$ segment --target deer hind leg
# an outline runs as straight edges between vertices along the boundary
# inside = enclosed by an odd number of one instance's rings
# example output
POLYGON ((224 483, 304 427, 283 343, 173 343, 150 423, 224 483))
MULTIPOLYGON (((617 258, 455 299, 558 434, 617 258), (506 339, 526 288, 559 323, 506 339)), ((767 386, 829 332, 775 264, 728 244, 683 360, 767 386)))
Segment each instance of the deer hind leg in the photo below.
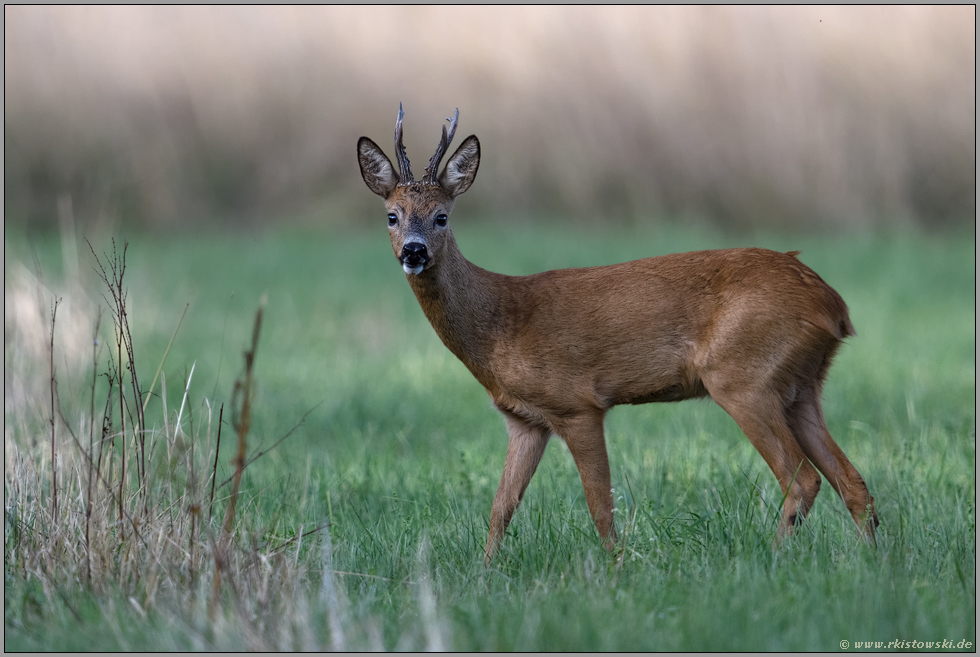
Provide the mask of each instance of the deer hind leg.
POLYGON ((485 562, 489 565, 536 469, 544 452, 551 432, 547 429, 530 423, 507 411, 503 411, 509 436, 509 443, 502 477, 492 505, 488 540, 485 550, 485 562))
POLYGON ((874 545, 875 541, 874 531, 878 524, 874 502, 861 475, 850 462, 827 430, 822 413, 819 386, 810 385, 802 389, 793 403, 787 410, 787 416, 793 433, 807 458, 817 467, 841 498, 859 528, 874 545))
POLYGON ((594 522, 607 550, 611 550, 614 546, 617 536, 613 520, 613 502, 610 471, 604 436, 603 421, 604 415, 601 411, 577 416, 570 419, 564 419, 557 428, 559 433, 564 439, 574 459, 581 478, 587 503, 594 522))
POLYGON ((802 524, 820 489, 820 475, 809 461, 795 437, 783 412, 782 402, 777 395, 767 391, 743 392, 730 395, 712 395, 715 400, 736 422, 775 474, 784 496, 781 521, 777 531, 777 541, 792 533, 795 525, 802 524))

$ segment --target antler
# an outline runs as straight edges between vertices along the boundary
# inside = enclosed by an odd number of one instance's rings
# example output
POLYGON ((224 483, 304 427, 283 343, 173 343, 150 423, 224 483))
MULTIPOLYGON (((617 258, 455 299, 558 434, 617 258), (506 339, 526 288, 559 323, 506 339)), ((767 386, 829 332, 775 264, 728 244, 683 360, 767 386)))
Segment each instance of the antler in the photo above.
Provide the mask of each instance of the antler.
POLYGON ((404 114, 401 103, 399 103, 399 110, 397 118, 394 137, 395 141, 396 156, 399 169, 399 180, 400 184, 409 184, 414 181, 409 162, 402 139, 402 122, 404 114))
POLYGON ((448 129, 444 124, 442 127, 442 136, 439 144, 436 150, 424 172, 423 182, 429 184, 436 184, 440 162, 452 140, 458 124, 459 112, 457 108, 453 117, 446 117, 446 120, 450 122, 448 129))

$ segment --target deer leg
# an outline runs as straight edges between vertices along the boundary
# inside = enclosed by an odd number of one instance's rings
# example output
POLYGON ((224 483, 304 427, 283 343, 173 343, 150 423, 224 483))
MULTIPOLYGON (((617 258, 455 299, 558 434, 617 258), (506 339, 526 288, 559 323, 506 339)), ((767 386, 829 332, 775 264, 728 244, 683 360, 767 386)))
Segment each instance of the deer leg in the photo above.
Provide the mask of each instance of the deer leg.
POLYGON ((729 413, 767 463, 775 475, 785 498, 779 527, 777 531, 777 541, 792 534, 794 526, 801 523, 810 509, 819 491, 820 485, 820 475, 809 461, 797 441, 783 413, 782 404, 778 397, 770 393, 761 392, 756 394, 741 394, 731 397, 714 398, 725 411, 729 413))
POLYGON ((492 505, 488 540, 485 550, 485 561, 488 566, 504 535, 506 529, 538 465, 546 447, 551 430, 529 423, 507 411, 503 411, 509 436, 509 443, 502 477, 492 505))
POLYGON ((574 459, 581 478, 587 503, 600 537, 604 539, 606 549, 611 550, 617 537, 613 519, 613 502, 610 471, 603 430, 603 414, 597 413, 579 416, 570 420, 563 421, 557 429, 559 434, 563 437, 574 459))
POLYGON ((822 413, 818 389, 811 386, 803 389, 786 413, 792 431, 807 458, 817 467, 841 498, 859 529, 875 545, 875 527, 879 524, 874 507, 874 502, 861 475, 853 466, 833 439, 826 427, 822 413))

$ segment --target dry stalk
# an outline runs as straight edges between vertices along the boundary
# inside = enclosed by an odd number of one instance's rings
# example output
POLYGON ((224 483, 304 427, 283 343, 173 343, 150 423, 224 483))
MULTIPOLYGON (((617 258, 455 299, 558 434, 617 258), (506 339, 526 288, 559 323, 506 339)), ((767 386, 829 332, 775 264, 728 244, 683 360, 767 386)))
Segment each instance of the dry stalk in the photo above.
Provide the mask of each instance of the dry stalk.
POLYGON ((56 298, 52 304, 50 330, 49 363, 50 367, 50 410, 51 444, 52 490, 52 519, 56 527, 58 512, 57 477, 57 470, 55 444, 55 402, 56 382, 54 366, 54 340, 56 315, 58 306, 62 298, 56 298))
POLYGON ((219 451, 220 451, 220 441, 221 435, 224 403, 222 403, 219 412, 219 417, 218 430, 215 449, 215 455, 211 480, 211 485, 209 505, 209 522, 211 521, 213 510, 213 503, 216 479, 216 475, 219 451))
MULTIPOLYGON (((322 400, 308 410, 293 427, 273 443, 270 447, 260 450, 243 462, 242 469, 243 470, 263 456, 277 447, 289 437, 300 427, 304 424, 307 417, 322 404, 322 400)), ((223 487, 234 480, 234 475, 223 481, 219 488, 223 487)))
POLYGON ((98 356, 98 335, 101 322, 102 309, 99 305, 93 337, 92 376, 90 400, 90 432, 86 502, 86 519, 85 530, 86 582, 91 586, 90 532, 92 509, 92 483, 93 479, 92 460, 95 454, 94 443, 95 403, 95 389, 97 380, 98 356))
MULTIPOLYGON (((114 238, 112 256, 105 254, 106 265, 98 256, 89 242, 90 249, 97 263, 96 270, 109 291, 111 301, 103 295, 114 317, 116 362, 115 381, 118 386, 120 427, 120 434, 123 438, 119 487, 119 500, 123 500, 126 465, 126 414, 130 415, 134 432, 133 437, 139 450, 136 461, 138 492, 142 499, 144 521, 149 512, 145 440, 146 431, 142 400, 143 396, 139 385, 134 351, 126 306, 127 294, 124 284, 128 243, 124 242, 121 256, 117 251, 114 238), (124 350, 127 359, 130 383, 135 401, 136 417, 132 417, 133 409, 126 403, 124 389, 123 356, 124 350)), ((124 515, 120 501, 119 518, 121 522, 124 515)))
MULTIPOLYGON (((238 449, 234 460, 235 470, 229 504, 225 514, 222 531, 215 549, 215 567, 212 591, 208 614, 209 621, 213 623, 220 591, 220 579, 221 571, 227 569, 227 553, 231 538, 238 495, 247 452, 247 437, 251 422, 251 402, 254 360, 256 355, 264 308, 266 301, 264 296, 256 313, 252 337, 251 350, 244 352, 245 368, 244 375, 236 382, 233 393, 233 400, 240 398, 241 407, 236 421, 232 420, 238 435, 238 449)), ((234 581, 229 576, 229 584, 235 589, 234 581)))

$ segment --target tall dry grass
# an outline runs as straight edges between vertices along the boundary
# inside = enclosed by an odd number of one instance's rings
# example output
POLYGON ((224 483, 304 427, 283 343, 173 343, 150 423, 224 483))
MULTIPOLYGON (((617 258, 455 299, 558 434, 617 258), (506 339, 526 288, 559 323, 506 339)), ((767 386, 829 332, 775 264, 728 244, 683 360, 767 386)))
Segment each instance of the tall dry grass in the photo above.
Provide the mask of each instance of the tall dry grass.
POLYGON ((435 147, 441 118, 460 107, 462 135, 478 133, 484 145, 480 176, 466 203, 489 214, 544 211, 598 220, 694 214, 738 228, 766 226, 842 229, 910 225, 937 227, 968 222, 975 212, 975 10, 974 6, 860 7, 356 7, 18 7, 5 7, 5 209, 7 222, 55 223, 57 196, 68 193, 83 221, 117 220, 155 225, 221 217, 237 222, 306 216, 328 225, 376 219, 376 207, 359 180, 353 146, 362 133, 388 145, 399 100, 405 104, 408 154, 423 164, 435 147))
MULTIPOLYGON (((137 358, 128 321, 125 249, 113 245, 111 253, 93 254, 107 309, 104 313, 74 281, 45 284, 39 273, 15 269, 5 282, 4 584, 22 592, 36 585, 40 599, 24 594, 38 616, 51 623, 61 609, 78 623, 94 622, 115 635, 102 637, 100 644, 127 649, 126 634, 118 625, 128 615, 163 618, 166 630, 155 636, 136 633, 141 645, 156 643, 157 650, 318 650, 317 619, 322 614, 344 615, 349 602, 334 570, 329 537, 324 541, 319 573, 310 573, 310 563, 299 559, 300 546, 317 541, 327 525, 291 528, 284 533, 262 527, 265 520, 248 517, 259 493, 240 489, 243 471, 293 433, 260 450, 249 444, 253 375, 262 318, 262 306, 256 314, 251 345, 225 418, 224 406, 205 398, 195 410, 188 401, 194 366, 170 397, 160 367, 147 387, 143 360, 137 358), (218 466, 222 427, 226 425, 238 434, 232 476, 225 479, 218 466), (311 594, 318 578, 337 593, 319 605, 311 594), (40 429, 50 425, 50 452, 40 429), (121 601, 130 613, 117 613, 113 606, 121 601), (80 382, 75 368, 88 370, 80 382)), ((343 636, 330 636, 332 648, 343 650, 365 643, 376 648, 358 625, 343 636)), ((13 612, 4 625, 22 638, 39 630, 20 623, 13 612)))

